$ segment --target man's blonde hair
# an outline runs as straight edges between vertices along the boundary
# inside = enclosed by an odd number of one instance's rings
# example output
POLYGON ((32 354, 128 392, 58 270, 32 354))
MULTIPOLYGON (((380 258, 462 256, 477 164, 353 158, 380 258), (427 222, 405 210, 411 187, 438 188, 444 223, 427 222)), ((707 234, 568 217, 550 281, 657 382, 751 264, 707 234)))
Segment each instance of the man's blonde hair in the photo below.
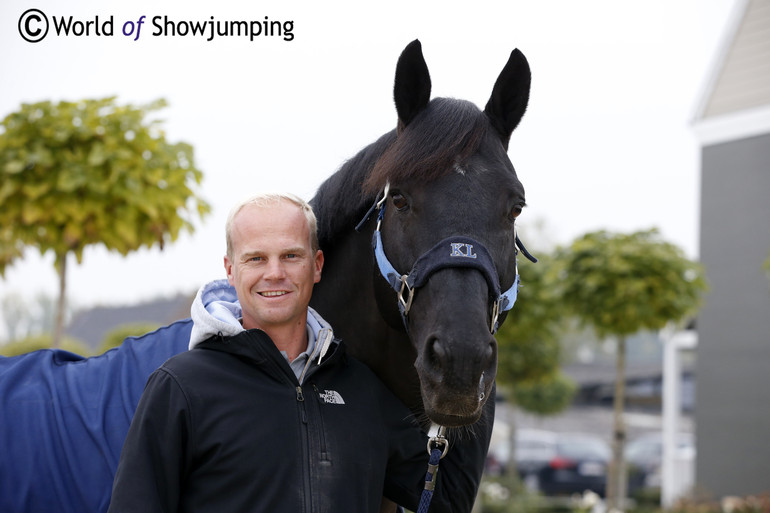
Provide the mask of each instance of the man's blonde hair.
POLYGON ((311 206, 305 201, 294 194, 283 192, 271 192, 269 193, 261 193, 242 201, 234 206, 231 210, 228 216, 225 227, 226 235, 227 254, 229 258, 233 259, 232 248, 232 239, 231 232, 234 219, 239 212, 247 205, 254 205, 258 207, 268 207, 273 206, 283 201, 290 202, 299 208, 305 216, 310 234, 310 241, 311 249, 315 252, 319 249, 319 245, 317 233, 317 220, 311 206))

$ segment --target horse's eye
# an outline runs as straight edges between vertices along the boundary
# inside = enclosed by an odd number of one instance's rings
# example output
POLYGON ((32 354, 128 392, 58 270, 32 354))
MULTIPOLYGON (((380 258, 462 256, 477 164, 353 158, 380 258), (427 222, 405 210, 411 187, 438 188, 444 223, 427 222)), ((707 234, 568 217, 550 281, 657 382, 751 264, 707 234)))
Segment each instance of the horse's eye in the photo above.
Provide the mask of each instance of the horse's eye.
POLYGON ((520 215, 522 211, 522 207, 520 206, 515 206, 511 211, 511 213, 510 214, 512 219, 515 219, 520 215))
POLYGON ((408 207, 408 203, 405 197, 401 194, 397 192, 393 192, 391 196, 394 207, 398 210, 401 211, 408 207))

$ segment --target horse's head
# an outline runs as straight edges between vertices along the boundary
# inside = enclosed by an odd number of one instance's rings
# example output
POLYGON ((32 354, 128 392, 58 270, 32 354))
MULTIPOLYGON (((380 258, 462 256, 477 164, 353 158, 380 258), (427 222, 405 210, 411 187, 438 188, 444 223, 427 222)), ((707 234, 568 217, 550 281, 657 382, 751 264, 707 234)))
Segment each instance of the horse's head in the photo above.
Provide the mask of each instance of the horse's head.
POLYGON ((375 165, 366 182, 365 189, 378 196, 383 214, 378 222, 381 240, 380 268, 391 265, 391 283, 376 276, 376 297, 383 317, 396 329, 406 329, 417 354, 415 362, 425 412, 432 421, 449 427, 475 423, 493 386, 497 363, 497 345, 493 335, 499 309, 512 298, 500 295, 507 291, 515 293, 516 263, 515 221, 525 204, 524 190, 507 155, 508 139, 525 112, 529 97, 530 73, 526 58, 515 49, 493 88, 492 96, 483 112, 467 101, 439 98, 429 101, 431 82, 418 40, 406 47, 397 64, 394 96, 399 119, 396 138, 375 165), (400 296, 400 314, 393 288, 400 287, 395 275, 413 274, 400 296))

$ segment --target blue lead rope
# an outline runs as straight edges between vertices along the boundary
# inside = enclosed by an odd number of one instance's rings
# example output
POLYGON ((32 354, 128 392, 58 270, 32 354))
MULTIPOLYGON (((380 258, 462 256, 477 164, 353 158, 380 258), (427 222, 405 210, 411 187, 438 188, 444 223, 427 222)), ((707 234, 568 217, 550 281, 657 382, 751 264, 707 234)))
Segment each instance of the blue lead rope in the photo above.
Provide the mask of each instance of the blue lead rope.
POLYGON ((434 480, 438 470, 438 465, 442 455, 442 450, 436 448, 431 451, 428 467, 428 470, 426 474, 425 483, 417 513, 428 513, 429 508, 435 485, 435 480, 434 480))
POLYGON ((440 460, 446 455, 449 446, 444 434, 447 429, 440 425, 437 436, 431 438, 428 443, 428 451, 430 455, 428 467, 425 479, 425 483, 420 502, 416 513, 428 513, 435 486, 438 469, 440 460))

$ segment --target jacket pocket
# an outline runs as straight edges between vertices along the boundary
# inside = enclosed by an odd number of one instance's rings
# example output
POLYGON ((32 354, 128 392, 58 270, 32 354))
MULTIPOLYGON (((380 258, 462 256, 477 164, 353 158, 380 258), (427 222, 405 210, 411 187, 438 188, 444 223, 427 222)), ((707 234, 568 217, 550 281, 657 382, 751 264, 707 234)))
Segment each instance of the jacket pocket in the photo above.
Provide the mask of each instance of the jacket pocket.
POLYGON ((323 409, 327 401, 326 397, 330 397, 327 391, 321 392, 314 382, 312 386, 318 411, 319 430, 318 428, 320 443, 320 465, 331 465, 331 459, 328 449, 326 437, 326 424, 324 421, 323 409))

